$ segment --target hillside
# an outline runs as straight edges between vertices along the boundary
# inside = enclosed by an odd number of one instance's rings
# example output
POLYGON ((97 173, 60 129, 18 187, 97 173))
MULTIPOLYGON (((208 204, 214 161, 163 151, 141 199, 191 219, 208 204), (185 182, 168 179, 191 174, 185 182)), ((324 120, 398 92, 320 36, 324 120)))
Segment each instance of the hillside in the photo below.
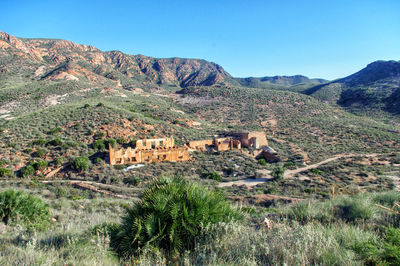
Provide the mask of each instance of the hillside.
POLYGON ((258 77, 237 78, 234 79, 241 85, 245 87, 257 88, 276 89, 286 90, 293 91, 301 92, 301 91, 314 86, 326 83, 328 82, 328 80, 320 79, 311 79, 305 76, 299 75, 292 76, 281 76, 263 77, 257 78, 258 77))
POLYGON ((362 70, 347 77, 307 89, 304 93, 315 97, 323 101, 332 103, 336 103, 344 107, 350 108, 357 111, 370 110, 382 110, 394 114, 400 114, 400 108, 399 102, 400 98, 400 61, 377 61, 368 65, 362 70))

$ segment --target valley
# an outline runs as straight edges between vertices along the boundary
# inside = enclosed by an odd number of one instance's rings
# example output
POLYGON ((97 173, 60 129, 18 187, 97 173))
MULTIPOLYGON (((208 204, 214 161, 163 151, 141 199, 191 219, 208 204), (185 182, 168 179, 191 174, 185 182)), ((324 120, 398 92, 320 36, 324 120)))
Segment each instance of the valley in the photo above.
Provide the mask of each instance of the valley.
MULTIPOLYGON (((398 114, 398 98, 400 75, 399 61, 377 61, 351 76, 337 80, 312 79, 302 76, 280 76, 257 78, 234 78, 219 65, 202 59, 167 58, 163 59, 112 51, 104 52, 90 45, 82 45, 64 40, 18 38, 0 31, 0 175, 1 192, 11 189, 38 196, 47 203, 51 212, 51 221, 47 231, 33 231, 17 224, 5 224, 0 227, 0 262, 12 264, 27 264, 118 265, 123 260, 110 245, 113 224, 119 224, 126 209, 154 191, 144 192, 163 178, 179 177, 191 184, 202 186, 204 190, 218 193, 231 204, 244 210, 246 222, 236 226, 229 223, 220 226, 231 234, 223 235, 216 226, 206 228, 227 247, 218 247, 206 233, 199 238, 192 257, 182 252, 182 259, 194 264, 205 254, 201 264, 241 263, 246 264, 330 264, 335 260, 327 253, 334 252, 336 259, 343 254, 342 263, 371 264, 391 261, 385 254, 388 241, 383 233, 388 228, 399 228, 400 217, 379 208, 376 203, 391 208, 400 201, 400 122, 398 114), (142 139, 156 139, 165 143, 172 136, 174 144, 152 148, 184 148, 186 158, 149 161, 143 158, 144 167, 125 170, 133 161, 110 160, 110 152, 116 147, 133 148, 143 144, 142 139), (217 143, 201 151, 189 146, 191 141, 214 140, 221 136, 233 147, 232 132, 263 132, 270 147, 280 159, 271 163, 253 155, 257 150, 254 145, 243 146, 239 149, 219 149, 217 143), (301 247, 293 244, 282 257, 278 250, 285 250, 280 239, 294 243, 311 243, 306 256, 300 256, 301 247), (250 246, 240 247, 241 243, 247 243, 253 238, 255 247, 247 258, 241 254, 221 256, 239 249, 250 250, 250 246), (275 225, 275 229, 256 230, 267 216, 275 225), (271 239, 270 250, 264 249, 267 245, 263 233, 271 239), (291 257, 289 253, 295 253, 306 260, 291 257), (323 254, 312 254, 317 247, 323 254), (370 243, 369 250, 359 247, 370 243), (213 251, 207 249, 207 245, 215 247, 213 251)), ((167 263, 169 256, 160 251, 143 255, 141 264, 167 263)), ((145 145, 138 151, 151 149, 145 145)))

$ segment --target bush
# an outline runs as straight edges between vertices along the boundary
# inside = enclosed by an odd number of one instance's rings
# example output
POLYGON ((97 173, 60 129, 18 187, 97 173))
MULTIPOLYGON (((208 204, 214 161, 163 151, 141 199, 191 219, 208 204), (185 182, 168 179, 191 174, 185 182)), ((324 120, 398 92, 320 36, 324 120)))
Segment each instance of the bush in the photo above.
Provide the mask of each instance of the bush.
POLYGON ((108 139, 106 143, 108 147, 109 144, 111 147, 116 148, 117 146, 117 141, 114 139, 108 139))
POLYGON ((25 178, 28 177, 29 177, 35 174, 35 169, 32 165, 29 165, 25 166, 25 167, 21 169, 21 176, 25 178))
POLYGON ((215 180, 219 182, 222 181, 222 178, 220 174, 216 172, 208 172, 210 173, 205 173, 203 174, 204 178, 215 180))
POLYGON ((48 142, 47 144, 50 145, 55 146, 59 146, 64 143, 62 142, 61 138, 57 138, 55 139, 54 139, 48 142))
POLYGON ((10 169, 6 168, 0 168, 0 177, 5 177, 11 175, 12 171, 10 169))
POLYGON ((174 256, 185 250, 193 247, 195 238, 201 231, 204 226, 221 222, 226 222, 242 218, 242 213, 237 210, 220 194, 209 190, 197 184, 189 184, 182 178, 164 177, 153 182, 144 190, 141 200, 132 207, 128 208, 119 231, 111 240, 111 245, 120 256, 125 257, 129 257, 135 255, 139 255, 143 248, 148 247, 159 249, 174 256))
POLYGON ((271 175, 274 179, 275 180, 282 180, 284 176, 285 167, 284 169, 282 166, 279 166, 275 167, 272 171, 271 175))
POLYGON ((33 157, 36 157, 41 158, 45 157, 45 150, 41 149, 37 150, 33 155, 33 157))
POLYGON ((120 137, 116 139, 116 142, 119 144, 125 144, 126 142, 126 140, 124 138, 120 137))
POLYGON ((47 132, 48 134, 53 135, 61 132, 63 130, 61 129, 63 128, 57 127, 52 129, 47 132))
POLYGON ((50 211, 48 205, 39 198, 33 196, 20 191, 8 190, 0 193, 0 219, 6 224, 20 224, 25 226, 29 228, 38 229, 44 229, 48 225, 50 217, 50 211))
POLYGON ((93 143, 93 147, 95 150, 104 151, 106 148, 106 144, 105 146, 104 140, 97 140, 93 143))
POLYGON ((265 159, 262 158, 258 160, 258 163, 263 166, 266 166, 267 164, 265 159))
POLYGON ((48 166, 48 162, 46 161, 41 160, 34 162, 32 165, 35 169, 36 170, 42 171, 46 169, 48 166))
POLYGON ((78 171, 84 171, 89 169, 90 165, 90 161, 88 157, 81 156, 76 158, 71 163, 73 168, 78 171))

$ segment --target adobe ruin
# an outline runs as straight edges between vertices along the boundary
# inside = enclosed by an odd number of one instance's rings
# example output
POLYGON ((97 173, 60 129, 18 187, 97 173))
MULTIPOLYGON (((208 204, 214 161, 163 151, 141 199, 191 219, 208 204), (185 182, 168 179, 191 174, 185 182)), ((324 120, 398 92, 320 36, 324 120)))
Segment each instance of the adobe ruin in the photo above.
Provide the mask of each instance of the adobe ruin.
POLYGON ((226 151, 234 149, 240 149, 243 147, 247 148, 252 147, 256 149, 259 149, 265 146, 268 146, 268 143, 266 135, 264 132, 240 132, 236 133, 229 133, 225 135, 227 136, 211 139, 206 140, 190 141, 188 147, 195 150, 204 151, 210 148, 214 148, 218 151, 226 151))
POLYGON ((113 147, 109 146, 109 159, 111 165, 119 165, 128 164, 147 163, 167 161, 174 162, 183 161, 187 161, 190 159, 189 150, 187 146, 179 147, 175 146, 173 137, 168 138, 150 139, 145 139, 137 140, 135 149, 130 147, 117 149, 113 147))
POLYGON ((255 151, 259 151, 258 154, 264 157, 269 157, 273 156, 265 149, 269 147, 265 132, 240 132, 238 133, 229 133, 224 136, 215 137, 211 139, 191 141, 186 145, 179 147, 175 146, 173 137, 168 138, 150 139, 141 139, 136 141, 136 145, 133 149, 132 147, 116 149, 117 148, 109 146, 109 160, 111 165, 117 165, 171 161, 169 162, 187 161, 191 159, 189 152, 190 150, 199 151, 206 151, 209 149, 214 149, 218 151, 227 151, 235 149, 242 149, 242 147, 248 148, 252 147, 255 151))

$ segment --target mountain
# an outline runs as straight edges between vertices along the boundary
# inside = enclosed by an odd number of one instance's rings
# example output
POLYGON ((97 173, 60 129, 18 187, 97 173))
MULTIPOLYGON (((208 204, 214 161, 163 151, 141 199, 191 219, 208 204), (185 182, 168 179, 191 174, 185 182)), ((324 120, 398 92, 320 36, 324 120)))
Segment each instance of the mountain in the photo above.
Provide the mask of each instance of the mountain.
POLYGON ((305 88, 310 87, 328 82, 328 80, 320 79, 311 79, 305 76, 299 75, 292 76, 287 76, 259 77, 235 78, 236 81, 241 85, 245 87, 259 88, 276 89, 283 89, 299 91, 301 88, 305 88))
POLYGON ((214 63, 199 59, 189 59, 175 58, 161 59, 140 55, 130 55, 117 51, 104 52, 90 45, 80 45, 67 40, 45 39, 34 39, 18 38, 4 32, 0 32, 0 74, 2 79, 12 76, 18 76, 35 80, 68 80, 83 81, 93 85, 104 85, 128 88, 140 85, 145 87, 157 85, 171 85, 183 87, 192 86, 209 86, 228 83, 232 78, 222 67, 214 63))
POLYGON ((400 61, 391 61, 377 61, 367 65, 365 68, 347 77, 330 82, 326 84, 318 85, 308 89, 304 93, 315 97, 323 101, 333 103, 356 110, 382 110, 387 111, 393 114, 400 114, 400 61))

